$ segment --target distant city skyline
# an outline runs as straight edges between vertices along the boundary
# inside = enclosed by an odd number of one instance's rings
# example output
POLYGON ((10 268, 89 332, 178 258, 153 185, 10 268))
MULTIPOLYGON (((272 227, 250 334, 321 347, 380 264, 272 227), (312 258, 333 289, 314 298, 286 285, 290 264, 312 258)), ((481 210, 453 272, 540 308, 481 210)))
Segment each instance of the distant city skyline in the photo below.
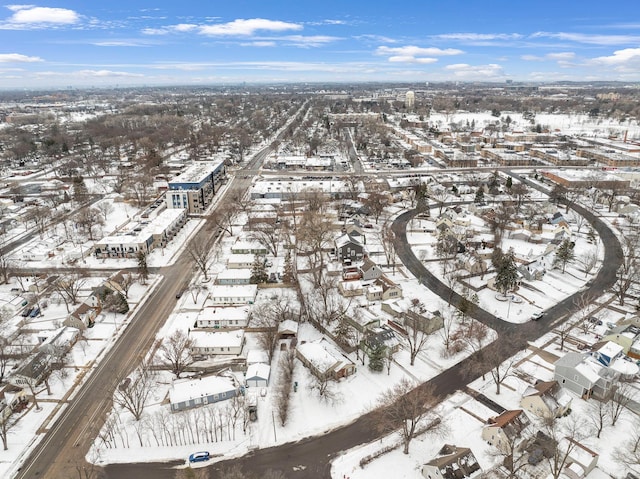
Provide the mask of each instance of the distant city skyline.
POLYGON ((32 4, 9 4, 0 6, 0 89, 220 84, 300 82, 347 82, 370 81, 393 82, 461 81, 502 82, 506 80, 533 82, 568 81, 640 81, 640 6, 634 2, 611 3, 589 0, 570 2, 541 0, 536 2, 454 0, 446 2, 408 1, 403 2, 327 1, 315 2, 291 1, 180 2, 135 0, 103 2, 83 2, 75 0, 32 4))

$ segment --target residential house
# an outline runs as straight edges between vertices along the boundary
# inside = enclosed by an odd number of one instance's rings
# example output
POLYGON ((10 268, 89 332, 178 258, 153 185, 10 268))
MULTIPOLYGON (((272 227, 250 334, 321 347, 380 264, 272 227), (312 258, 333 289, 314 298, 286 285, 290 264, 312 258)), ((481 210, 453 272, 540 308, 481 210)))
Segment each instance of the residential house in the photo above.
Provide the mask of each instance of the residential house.
POLYGON ((192 356, 201 356, 208 357, 222 355, 240 355, 245 343, 245 337, 243 328, 238 330, 213 332, 201 330, 191 330, 190 337, 193 341, 190 351, 192 356))
POLYGON ((92 295, 79 305, 74 311, 67 315, 62 324, 65 326, 76 328, 82 330, 93 327, 95 323, 96 317, 101 313, 102 309, 99 299, 94 295, 92 295))
POLYGON ((491 445, 505 452, 510 452, 512 447, 517 445, 518 439, 525 428, 530 424, 529 420, 523 410, 519 409, 517 410, 509 410, 505 411, 496 417, 489 418, 486 425, 482 428, 482 439, 486 441, 491 445))
POLYGON ((218 402, 229 399, 237 395, 238 388, 231 379, 225 377, 211 376, 194 379, 183 379, 173 381, 169 393, 169 401, 172 412, 180 411, 218 402))
POLYGON ((32 388, 41 382, 50 372, 50 355, 42 350, 29 357, 8 379, 8 382, 14 386, 32 388))
POLYGON ((592 397, 602 398, 607 395, 616 380, 620 375, 618 372, 605 366, 586 353, 569 352, 555 362, 554 367, 554 378, 561 386, 566 388, 585 399, 592 397))
POLYGON ((223 305, 242 305, 253 304, 257 294, 257 285, 213 285, 210 289, 210 295, 209 295, 211 303, 216 306, 223 305))
POLYGON ((342 296, 347 297, 359 296, 363 294, 363 285, 361 281, 340 281, 338 284, 338 290, 342 296))
POLYGON ((546 272, 545 266, 538 261, 533 261, 526 264, 519 264, 517 267, 518 272, 521 274, 524 279, 528 281, 541 280, 546 272))
POLYGON ((379 277, 383 275, 381 268, 367 257, 365 257, 363 263, 359 268, 361 275, 363 281, 370 281, 378 279, 379 277))
POLYGON ((194 327, 199 328, 212 328, 216 329, 237 328, 245 328, 249 320, 249 309, 243 305, 238 307, 207 307, 200 311, 195 321, 194 327))
POLYGON ((222 285, 246 285, 250 284, 252 273, 252 269, 227 269, 220 272, 216 277, 215 284, 222 285))
POLYGON ((640 327, 635 324, 630 324, 622 324, 608 330, 602 339, 605 341, 610 341, 622 346, 624 353, 629 357, 635 360, 640 359, 640 327))
POLYGON ((424 479, 463 479, 472 477, 476 472, 481 470, 480 466, 471 449, 452 445, 445 444, 439 452, 438 456, 426 463, 421 468, 421 472, 424 479))
POLYGON ((465 255, 462 259, 462 268, 472 275, 483 275, 487 272, 488 268, 487 262, 478 254, 473 252, 465 255))
POLYGON ((555 418, 560 417, 566 413, 569 409, 571 404, 571 398, 563 394, 558 382, 554 381, 539 381, 533 386, 527 388, 521 398, 520 405, 523 409, 543 418, 555 418))
POLYGON ((631 380, 635 378, 639 370, 638 365, 634 362, 627 360, 624 353, 624 347, 611 341, 601 341, 592 346, 591 356, 602 365, 616 371, 623 379, 631 380))
POLYGON ((0 424, 4 423, 13 413, 18 412, 25 408, 28 404, 27 392, 24 388, 15 386, 11 384, 7 384, 0 393, 0 424))
POLYGON ((386 301, 386 300, 402 298, 403 293, 401 287, 382 274, 373 284, 366 289, 366 296, 368 301, 386 301))
POLYGON ((395 318, 399 318, 402 317, 405 311, 405 307, 401 305, 399 300, 388 300, 381 303, 381 310, 395 318))
POLYGON ((339 351, 324 339, 317 341, 298 344, 296 351, 296 356, 311 372, 315 376, 322 378, 330 378, 336 380, 353 375, 356 371, 356 366, 348 357, 339 351))
POLYGON ((420 314, 410 310, 406 310, 403 315, 403 325, 412 328, 414 328, 427 334, 430 334, 440 329, 444 326, 444 321, 440 312, 427 312, 420 314))
POLYGON ((343 262, 348 261, 360 261, 364 256, 365 250, 362 243, 347 234, 343 234, 334 241, 336 255, 337 259, 343 262))
POLYGON ((400 342, 397 338, 394 331, 389 327, 383 324, 382 326, 370 328, 364 331, 364 336, 360 344, 360 348, 368 355, 374 350, 381 345, 385 346, 385 351, 388 351, 392 354, 397 352, 400 348, 400 342))
POLYGON ((52 355, 59 355, 68 352, 78 340, 79 334, 79 330, 72 327, 63 326, 52 332, 45 338, 44 337, 38 349, 52 355))
POLYGON ((362 333, 368 330, 376 328, 380 326, 380 317, 376 314, 367 308, 357 308, 350 310, 348 315, 345 315, 346 321, 358 331, 362 333))
POLYGON ((245 383, 247 387, 266 387, 269 385, 270 373, 270 366, 266 364, 260 363, 256 363, 248 366, 247 370, 245 374, 245 383))
POLYGON ((231 254, 241 254, 262 255, 266 255, 268 252, 267 248, 258 242, 256 241, 238 241, 231 246, 231 254))
POLYGON ((227 260, 227 269, 248 269, 250 270, 253 266, 255 259, 255 254, 230 254, 227 260))

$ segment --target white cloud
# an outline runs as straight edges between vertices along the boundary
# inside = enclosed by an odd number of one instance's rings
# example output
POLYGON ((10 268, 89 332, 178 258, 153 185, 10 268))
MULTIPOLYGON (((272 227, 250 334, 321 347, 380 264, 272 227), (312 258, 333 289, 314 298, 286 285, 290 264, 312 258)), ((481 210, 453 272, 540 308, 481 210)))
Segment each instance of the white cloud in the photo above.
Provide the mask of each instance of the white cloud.
POLYGON ((82 70, 74 73, 76 75, 87 77, 137 77, 142 77, 145 75, 141 74, 120 71, 102 70, 82 70))
POLYGON ((574 58, 576 53, 572 52, 559 52, 555 53, 550 53, 544 56, 547 58, 551 60, 564 61, 570 60, 574 58))
POLYGON ((640 43, 640 35, 612 35, 590 34, 577 33, 559 32, 537 32, 532 35, 532 38, 536 38, 543 37, 588 44, 609 46, 618 45, 626 45, 632 43, 640 43))
POLYGON ((77 12, 69 9, 45 7, 39 7, 31 5, 10 5, 6 7, 15 13, 6 20, 7 23, 17 25, 50 24, 74 24, 78 22, 80 18, 77 12))
POLYGON ((282 38, 292 45, 302 47, 316 47, 324 45, 341 39, 338 37, 317 35, 315 36, 290 35, 282 38))
POLYGON ((561 62, 565 62, 576 57, 574 52, 557 52, 555 53, 549 53, 542 56, 536 55, 523 55, 519 58, 526 61, 540 61, 551 60, 561 62))
POLYGON ((631 61, 636 61, 640 60, 640 48, 628 48, 626 49, 614 51, 613 55, 607 56, 598 57, 591 60, 591 62, 609 65, 619 65, 624 64, 631 61))
POLYGON ((379 43, 389 43, 393 44, 398 43, 398 40, 388 37, 380 35, 370 34, 364 34, 362 35, 354 36, 355 39, 363 41, 379 43))
POLYGON ((142 31, 143 34, 150 35, 165 35, 171 33, 184 33, 196 30, 200 26, 193 24, 177 24, 158 28, 144 28, 142 31))
POLYGON ((39 62, 43 61, 41 58, 33 56, 28 56, 20 54, 14 53, 7 53, 5 54, 0 54, 0 63, 26 63, 39 62))
POLYGON ((469 33, 455 33, 435 35, 432 37, 446 40, 469 41, 473 42, 480 41, 505 40, 515 40, 523 38, 523 35, 516 33, 501 33, 497 34, 491 33, 488 34, 484 33, 469 33))
POLYGON ((398 62, 410 63, 425 64, 429 64, 437 62, 438 60, 437 58, 429 57, 421 57, 417 58, 412 56, 406 56, 398 55, 396 56, 392 56, 388 58, 388 62, 400 63, 398 62))
POLYGON ((134 40, 111 40, 109 41, 105 41, 93 42, 92 45, 104 47, 148 47, 152 44, 142 41, 134 40))
POLYGON ((374 53, 377 55, 389 55, 388 61, 397 63, 399 62, 428 64, 437 61, 436 56, 444 56, 457 55, 465 52, 455 49, 443 49, 432 47, 427 48, 410 45, 409 46, 397 47, 379 46, 374 53))
POLYGON ((453 72, 454 76, 471 80, 478 79, 494 78, 504 76, 502 66, 495 64, 480 65, 458 64, 452 64, 445 67, 445 70, 453 72))
POLYGON ((213 25, 208 25, 199 27, 199 32, 204 35, 221 36, 248 36, 253 34, 257 31, 278 31, 276 32, 291 30, 302 30, 302 26, 294 23, 257 18, 252 19, 237 19, 231 22, 213 25))
POLYGON ((273 47, 277 45, 276 42, 272 41, 255 41, 251 42, 247 42, 239 44, 242 46, 265 47, 273 47))

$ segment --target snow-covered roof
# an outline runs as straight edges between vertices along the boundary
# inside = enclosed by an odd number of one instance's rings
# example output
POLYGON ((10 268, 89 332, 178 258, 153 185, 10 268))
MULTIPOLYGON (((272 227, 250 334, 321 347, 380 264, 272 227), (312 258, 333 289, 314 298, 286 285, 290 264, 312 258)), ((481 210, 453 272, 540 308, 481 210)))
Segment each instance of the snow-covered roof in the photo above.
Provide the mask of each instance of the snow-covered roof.
POLYGON ((217 276, 217 281, 224 280, 229 280, 238 279, 249 280, 251 277, 251 269, 242 268, 244 269, 227 269, 220 272, 217 276))
POLYGON ((170 403, 174 404, 214 394, 218 394, 235 390, 236 388, 230 379, 216 376, 210 376, 197 379, 186 379, 174 381, 170 389, 169 394, 170 403))
POLYGON ((264 379, 268 379, 270 375, 270 366, 266 364, 262 363, 255 363, 248 366, 245 376, 246 380, 257 378, 264 379))
POLYGON ((223 347, 236 348, 242 346, 244 338, 244 330, 240 329, 231 331, 218 331, 214 332, 198 330, 197 329, 190 332, 191 337, 195 343, 195 348, 218 348, 223 347))
POLYGON ((285 320, 278 324, 278 333, 285 332, 297 333, 299 324, 296 322, 292 320, 285 320))
POLYGON ((210 290, 212 298, 240 298, 255 297, 257 290, 257 285, 213 285, 210 290))
POLYGON ((257 363, 262 363, 267 364, 269 363, 269 359, 267 351, 261 350, 249 350, 247 353, 246 363, 249 365, 257 363))

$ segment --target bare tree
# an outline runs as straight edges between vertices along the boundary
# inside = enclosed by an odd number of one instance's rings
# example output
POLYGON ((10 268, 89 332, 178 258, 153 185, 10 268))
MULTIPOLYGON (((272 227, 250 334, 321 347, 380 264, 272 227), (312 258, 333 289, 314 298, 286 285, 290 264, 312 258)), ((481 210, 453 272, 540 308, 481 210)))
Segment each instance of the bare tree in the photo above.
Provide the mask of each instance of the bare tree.
POLYGON ((208 264, 213 251, 205 242, 195 239, 188 246, 186 250, 194 265, 203 274, 205 282, 209 280, 208 269, 208 264))
POLYGON ((324 215, 308 209, 303 215, 296 235, 296 239, 300 244, 300 251, 306 255, 315 288, 319 286, 322 278, 325 261, 325 254, 324 249, 328 247, 332 232, 332 225, 328 218, 324 215))
POLYGON ((381 230, 379 234, 379 239, 383 247, 388 267, 389 266, 393 266, 395 274, 395 259, 396 255, 395 248, 395 234, 389 225, 385 224, 385 225, 381 230))
POLYGON ((258 336, 258 343, 267 353, 271 362, 278 338, 278 326, 283 320, 293 319, 294 316, 289 299, 285 296, 281 295, 273 296, 270 301, 261 303, 251 310, 251 317, 253 325, 260 329, 258 336))
POLYGON ((613 457, 620 463, 630 467, 635 467, 640 466, 640 419, 636 415, 632 422, 632 426, 627 434, 627 439, 623 442, 621 446, 616 448, 613 453, 613 457))
POLYGON ((295 364, 295 355, 294 350, 290 349, 281 356, 279 363, 281 370, 280 378, 276 391, 277 391, 275 405, 278 418, 282 427, 286 425, 289 416, 290 408, 290 397, 293 381, 293 376, 295 364))
POLYGON ((79 294, 86 282, 86 280, 79 271, 76 273, 71 273, 60 277, 53 282, 52 287, 64 301, 67 311, 70 312, 70 307, 79 303, 79 294))
POLYGON ((630 288, 640 277, 640 265, 637 256, 637 252, 640 247, 640 235, 633 233, 624 236, 621 241, 622 253, 622 263, 616 274, 616 281, 612 289, 616 295, 621 306, 624 306, 626 294, 630 288))
POLYGON ((160 361, 168 364, 171 372, 178 378, 193 361, 190 352, 191 349, 194 345, 194 341, 182 329, 178 329, 168 337, 159 340, 158 351, 160 361))
POLYGON ((119 285, 123 292, 126 299, 128 299, 128 294, 131 287, 136 281, 135 276, 131 273, 126 272, 120 275, 117 281, 118 286, 119 285))
POLYGON ((96 232, 96 228, 105 224, 101 211, 97 208, 92 207, 88 207, 80 210, 74 217, 76 223, 87 236, 89 240, 93 241, 96 232))
POLYGON ((496 394, 499 395, 500 393, 500 388, 502 384, 506 379, 514 374, 516 359, 511 358, 491 368, 490 373, 493 379, 496 386, 496 394))
POLYGON ((607 408, 610 418, 612 426, 615 426, 617 422, 631 404, 634 392, 629 383, 620 381, 618 381, 610 390, 606 397, 607 403, 607 408))
POLYGON ((577 448, 581 441, 590 436, 591 429, 583 417, 574 414, 563 418, 548 418, 544 425, 543 429, 546 435, 546 443, 544 446, 548 453, 545 457, 553 479, 559 479, 570 460, 572 452, 577 448))
POLYGON ((0 438, 2 441, 3 446, 3 450, 8 450, 8 437, 10 433, 16 426, 20 417, 16 414, 12 413, 7 417, 3 418, 0 422, 0 438))
POLYGON ((281 237, 281 229, 276 225, 264 223, 256 225, 251 233, 251 237, 269 250, 269 251, 274 257, 278 255, 281 237))
POLYGON ((524 442, 531 439, 527 437, 523 437, 523 431, 519 434, 504 434, 501 440, 503 441, 502 446, 491 448, 490 455, 501 459, 501 463, 505 467, 509 474, 507 479, 519 479, 527 468, 532 466, 529 462, 529 453, 526 448, 520 445, 524 442))
POLYGON ((596 325, 596 323, 590 320, 590 316, 597 306, 596 299, 594 296, 588 293, 583 293, 575 298, 573 302, 579 322, 580 327, 583 333, 587 334, 593 330, 596 325))
POLYGON ((560 342, 560 352, 564 351, 564 347, 566 339, 568 338, 573 327, 573 325, 570 320, 565 320, 564 322, 560 323, 557 327, 555 331, 558 335, 560 342))
POLYGON ((105 223, 108 219, 108 217, 114 210, 113 204, 109 201, 101 201, 97 206, 97 208, 100 212, 105 223))
POLYGON ((209 216, 207 220, 213 224, 216 227, 232 236, 233 234, 233 225, 239 212, 239 208, 237 204, 233 203, 227 203, 215 209, 209 216))
POLYGON ((422 302, 419 299, 415 298, 412 300, 408 311, 404 318, 404 325, 407 332, 406 340, 408 344, 410 356, 410 365, 413 366, 416 358, 419 353, 425 349, 429 336, 425 331, 425 328, 421 327, 421 315, 426 312, 426 308, 422 302))
POLYGON ((582 268, 585 273, 585 279, 592 270, 596 267, 598 259, 597 252, 596 250, 589 250, 576 258, 578 262, 582 267, 582 268))
POLYGON ((403 453, 408 455, 410 443, 419 432, 440 435, 446 433, 446 425, 443 419, 436 411, 434 407, 437 402, 437 398, 431 389, 425 384, 417 386, 404 376, 399 382, 381 394, 378 403, 380 408, 377 417, 377 426, 380 431, 387 433, 399 428, 403 444, 403 453))
POLYGON ((129 378, 121 378, 116 386, 114 394, 114 403, 132 414, 136 422, 139 421, 150 398, 156 385, 156 378, 150 364, 144 361, 129 378))
POLYGON ((364 203, 375 220, 377 225, 380 217, 380 216, 384 210, 389 204, 388 195, 378 191, 373 191, 369 193, 367 198, 364 203))
POLYGON ((12 261, 8 257, 3 249, 0 249, 0 277, 4 284, 8 283, 10 278, 13 273, 14 269, 14 265, 12 261))
POLYGON ((603 430, 609 423, 609 417, 605 400, 591 399, 589 404, 587 416, 589 421, 593 426, 596 437, 599 438, 603 430))

